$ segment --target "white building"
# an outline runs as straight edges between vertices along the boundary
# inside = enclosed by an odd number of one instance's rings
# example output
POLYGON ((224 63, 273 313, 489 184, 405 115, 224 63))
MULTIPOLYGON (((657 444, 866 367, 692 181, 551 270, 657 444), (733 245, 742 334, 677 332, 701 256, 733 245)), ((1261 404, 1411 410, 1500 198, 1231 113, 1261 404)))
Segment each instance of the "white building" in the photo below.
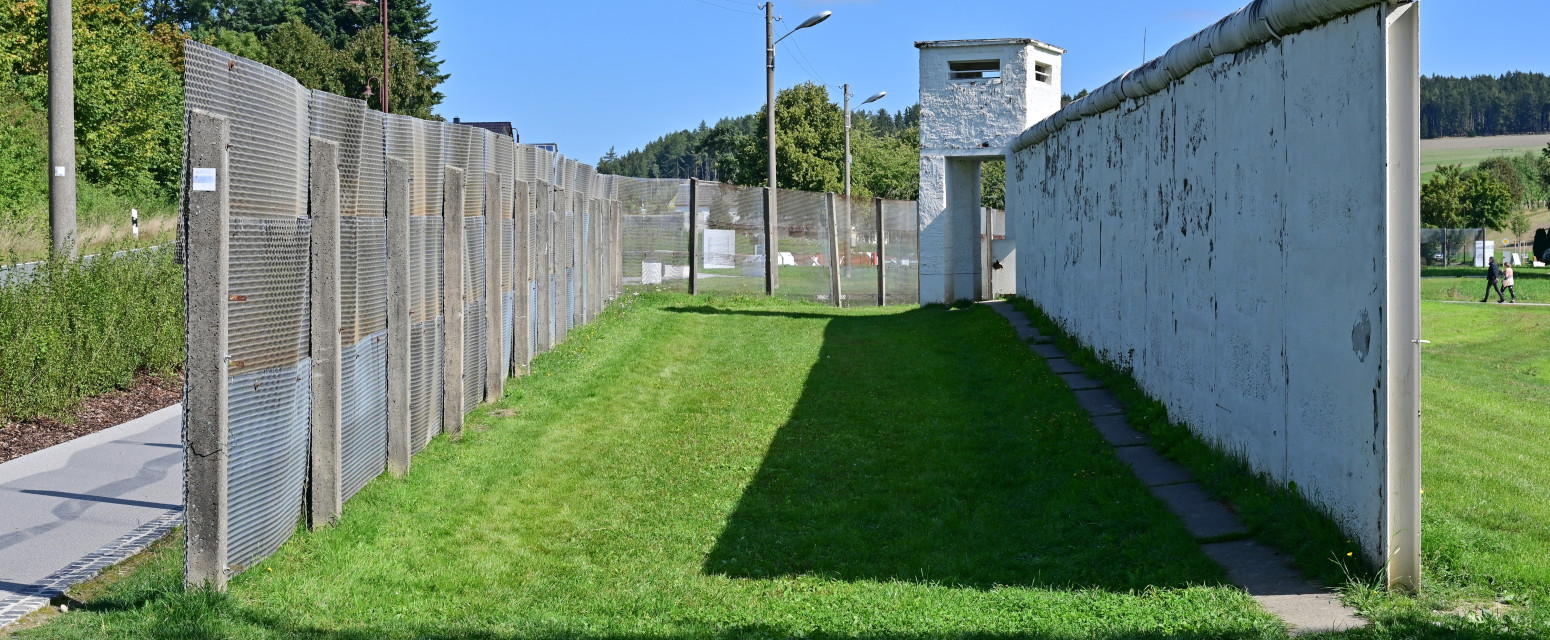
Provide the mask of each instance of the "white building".
POLYGON ((921 148, 919 209, 920 223, 920 303, 925 304, 984 298, 989 284, 988 241, 982 246, 980 204, 980 162, 1007 158, 1011 141, 1035 123, 1057 112, 1061 106, 1061 57, 1066 50, 1035 40, 1023 38, 916 42, 920 55, 921 148))

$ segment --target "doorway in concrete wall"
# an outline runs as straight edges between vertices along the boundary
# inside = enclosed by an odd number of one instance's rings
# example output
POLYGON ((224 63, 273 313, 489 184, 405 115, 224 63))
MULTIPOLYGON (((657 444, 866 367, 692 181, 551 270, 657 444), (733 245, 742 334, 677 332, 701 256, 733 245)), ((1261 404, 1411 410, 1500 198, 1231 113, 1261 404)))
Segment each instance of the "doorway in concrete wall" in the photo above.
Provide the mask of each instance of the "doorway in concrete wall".
POLYGON ((997 299, 1004 296, 1016 294, 1016 265, 1015 240, 1010 232, 1012 227, 1007 224, 1006 199, 1006 164, 1002 158, 983 160, 980 165, 981 214, 980 219, 984 279, 983 299, 997 299))

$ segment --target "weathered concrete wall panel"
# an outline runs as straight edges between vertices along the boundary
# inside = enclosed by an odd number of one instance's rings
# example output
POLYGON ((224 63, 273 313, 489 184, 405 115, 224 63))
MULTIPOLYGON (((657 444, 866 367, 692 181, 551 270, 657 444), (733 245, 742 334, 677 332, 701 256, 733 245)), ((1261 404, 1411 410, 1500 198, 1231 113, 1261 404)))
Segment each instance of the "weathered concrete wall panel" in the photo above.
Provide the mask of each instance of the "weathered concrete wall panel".
POLYGON ((1387 188, 1386 5, 1374 5, 1273 40, 1214 57, 1147 95, 1127 91, 1114 107, 1059 113, 1063 126, 1040 123, 1014 145, 1008 175, 1008 223, 1018 242, 1018 290, 1111 362, 1129 368, 1140 385, 1198 434, 1322 505, 1378 564, 1386 555, 1385 495, 1387 406, 1384 305, 1388 303, 1386 242, 1387 188))

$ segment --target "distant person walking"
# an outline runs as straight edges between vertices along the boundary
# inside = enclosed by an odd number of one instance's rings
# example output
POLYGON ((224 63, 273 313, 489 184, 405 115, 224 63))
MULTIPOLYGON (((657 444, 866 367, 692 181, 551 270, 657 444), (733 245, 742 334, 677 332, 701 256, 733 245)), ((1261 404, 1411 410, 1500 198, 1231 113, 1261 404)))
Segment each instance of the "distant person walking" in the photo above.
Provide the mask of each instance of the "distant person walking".
POLYGON ((1511 263, 1504 261, 1504 270, 1502 284, 1502 288, 1505 289, 1510 296, 1509 303, 1515 303, 1514 276, 1514 270, 1511 263))
POLYGON ((1499 277, 1500 273, 1493 256, 1488 257, 1487 274, 1486 276, 1488 280, 1485 296, 1480 302, 1484 303, 1489 301, 1489 296, 1494 288, 1499 298, 1498 302, 1501 303, 1505 301, 1505 297, 1499 283, 1499 277))

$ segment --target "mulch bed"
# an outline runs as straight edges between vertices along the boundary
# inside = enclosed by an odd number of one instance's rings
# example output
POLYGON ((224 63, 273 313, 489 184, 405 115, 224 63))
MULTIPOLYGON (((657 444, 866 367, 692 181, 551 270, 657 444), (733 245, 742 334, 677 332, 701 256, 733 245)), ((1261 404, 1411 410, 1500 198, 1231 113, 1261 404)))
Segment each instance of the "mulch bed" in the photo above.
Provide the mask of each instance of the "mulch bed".
POLYGON ((164 377, 142 373, 136 375, 127 390, 118 390, 85 400, 67 418, 42 417, 19 423, 0 420, 0 463, 123 423, 182 401, 183 377, 181 373, 164 377))

